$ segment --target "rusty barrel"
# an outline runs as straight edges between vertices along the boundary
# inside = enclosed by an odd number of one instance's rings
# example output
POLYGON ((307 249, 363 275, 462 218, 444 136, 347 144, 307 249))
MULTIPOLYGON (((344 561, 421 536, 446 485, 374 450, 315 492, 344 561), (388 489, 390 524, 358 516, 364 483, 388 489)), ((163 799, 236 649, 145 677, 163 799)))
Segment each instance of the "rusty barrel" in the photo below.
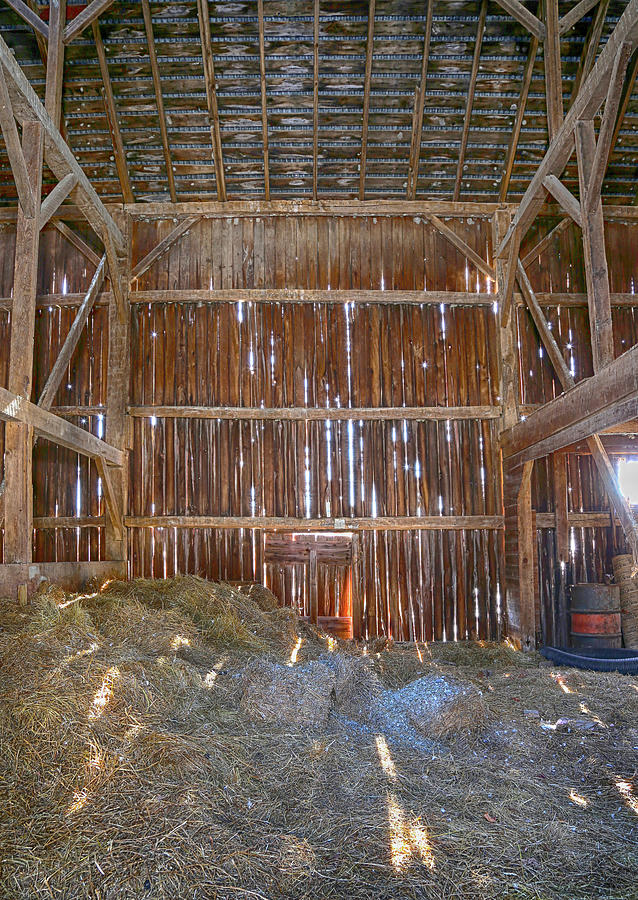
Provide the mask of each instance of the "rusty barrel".
POLYGON ((622 648, 620 601, 620 591, 617 585, 583 583, 572 585, 570 606, 571 622, 571 647, 582 649, 595 648, 622 648))

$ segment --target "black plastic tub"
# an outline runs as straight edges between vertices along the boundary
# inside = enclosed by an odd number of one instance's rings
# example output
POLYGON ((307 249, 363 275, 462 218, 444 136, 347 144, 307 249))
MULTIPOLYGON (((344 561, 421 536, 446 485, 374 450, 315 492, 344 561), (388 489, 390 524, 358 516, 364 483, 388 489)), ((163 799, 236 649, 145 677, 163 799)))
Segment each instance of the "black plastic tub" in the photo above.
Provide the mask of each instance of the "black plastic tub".
POLYGON ((544 657, 562 666, 570 666, 582 669, 605 672, 615 671, 625 674, 638 674, 638 650, 630 649, 613 649, 609 648, 581 649, 561 648, 546 646, 539 651, 544 657))

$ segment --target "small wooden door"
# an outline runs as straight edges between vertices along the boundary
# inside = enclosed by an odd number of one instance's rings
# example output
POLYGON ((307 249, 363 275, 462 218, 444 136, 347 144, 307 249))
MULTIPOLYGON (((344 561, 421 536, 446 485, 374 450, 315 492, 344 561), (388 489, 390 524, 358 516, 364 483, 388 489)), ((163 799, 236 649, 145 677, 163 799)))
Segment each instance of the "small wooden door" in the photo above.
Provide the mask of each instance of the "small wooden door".
POLYGON ((353 569, 355 539, 352 534, 337 535, 333 534, 287 534, 274 533, 266 535, 264 563, 277 565, 281 568, 303 566, 307 577, 308 593, 302 612, 310 621, 339 636, 351 638, 353 634, 353 610, 358 608, 355 598, 355 581, 353 569), (321 567, 342 570, 348 591, 348 615, 327 615, 325 599, 320 589, 320 584, 326 579, 321 577, 321 567))

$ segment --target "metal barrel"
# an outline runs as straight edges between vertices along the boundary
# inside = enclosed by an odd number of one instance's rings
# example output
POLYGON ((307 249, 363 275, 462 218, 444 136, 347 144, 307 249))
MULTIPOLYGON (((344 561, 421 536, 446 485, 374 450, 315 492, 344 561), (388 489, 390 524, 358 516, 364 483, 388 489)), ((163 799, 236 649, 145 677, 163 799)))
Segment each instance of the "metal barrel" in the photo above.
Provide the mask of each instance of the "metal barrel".
POLYGON ((577 584, 572 586, 570 607, 571 619, 571 643, 573 647, 582 649, 593 648, 622 648, 621 616, 620 609, 620 592, 617 585, 597 584, 577 584))

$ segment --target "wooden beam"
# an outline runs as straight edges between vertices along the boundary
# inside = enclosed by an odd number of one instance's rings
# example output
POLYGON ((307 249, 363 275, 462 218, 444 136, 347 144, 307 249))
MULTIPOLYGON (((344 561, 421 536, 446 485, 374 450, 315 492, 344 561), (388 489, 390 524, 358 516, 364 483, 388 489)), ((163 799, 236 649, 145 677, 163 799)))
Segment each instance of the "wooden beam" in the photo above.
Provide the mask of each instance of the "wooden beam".
POLYGON ((437 216, 428 212, 425 216, 446 239, 455 246, 484 274, 493 281, 496 281, 496 276, 494 268, 490 265, 481 257, 459 236, 451 229, 437 216))
POLYGON ((591 203, 596 203, 600 197, 602 185, 610 154, 611 142, 613 137, 625 76, 631 53, 631 45, 623 44, 616 58, 609 82, 604 108, 604 112, 595 147, 595 151, 591 169, 587 191, 587 212, 591 203))
MULTIPOLYGON (((123 466, 125 458, 121 451, 75 425, 30 402, 23 396, 18 395, 4 388, 0 388, 0 419, 6 422, 22 424, 35 431, 42 438, 94 459, 101 456, 113 466, 123 466)), ((7 490, 7 501, 11 492, 7 490)))
POLYGON ((157 58, 149 0, 141 0, 148 48, 150 65, 157 108, 160 132, 170 197, 173 202, 177 200, 172 160, 164 107, 160 73, 157 58))
POLYGON ((78 36, 104 12, 112 5, 113 0, 92 0, 85 8, 67 24, 64 30, 64 43, 68 44, 78 36))
POLYGON ((65 238, 70 243, 96 267, 100 264, 100 256, 74 231, 70 228, 60 219, 53 221, 53 225, 65 238))
MULTIPOLYGON (((599 435, 593 435, 587 439, 587 443, 610 501, 620 519, 625 535, 638 562, 638 527, 631 509, 620 488, 616 475, 601 439, 599 435)), ((574 386, 575 382, 542 312, 522 264, 518 264, 518 276, 520 287, 539 334, 563 389, 568 390, 574 386)))
POLYGON ((367 157, 367 145, 371 79, 373 56, 375 7, 376 0, 369 0, 368 13, 368 23, 364 83, 364 91, 362 121, 362 130, 359 187, 359 200, 365 200, 365 184, 367 157))
POLYGON ((638 417, 638 345, 633 347, 592 377, 583 380, 561 395, 530 414, 526 419, 504 433, 502 437, 502 446, 504 454, 513 458, 516 464, 543 456, 612 427, 638 417))
MULTIPOLYGON (((507 274, 506 270, 507 262, 497 257, 495 262, 496 267, 499 313, 497 330, 498 340, 498 380, 499 394, 502 406, 502 426, 507 429, 518 421, 519 413, 518 409, 520 400, 517 374, 518 368, 517 325, 516 316, 509 316, 504 320, 502 313, 506 288, 507 274)), ((493 221, 493 242, 496 247, 507 229, 510 216, 508 211, 503 209, 496 212, 493 221)))
POLYGON ((130 278, 131 282, 138 278, 145 272, 172 247, 175 242, 201 220, 202 216, 194 216, 183 220, 141 260, 137 264, 132 270, 130 278))
POLYGON ((610 0, 599 0, 595 16, 590 26, 574 80, 573 79, 570 101, 570 106, 578 94, 582 85, 594 66, 606 18, 610 0))
POLYGON ((505 535, 505 609, 507 621, 507 634, 522 650, 535 650, 537 625, 534 556, 535 530, 531 500, 531 480, 533 461, 517 468, 507 462, 504 466, 504 513, 505 535))
POLYGON ((573 151, 574 133, 576 122, 582 119, 592 119, 599 109, 606 95, 609 78, 618 52, 624 43, 629 42, 634 49, 638 42, 638 0, 630 0, 626 8, 600 55, 593 69, 588 76, 540 164, 523 197, 509 229, 497 251, 497 255, 501 255, 514 232, 515 228, 520 228, 523 235, 544 204, 545 195, 544 180, 549 174, 560 175, 573 151))
POLYGON ((49 28, 46 22, 43 21, 38 14, 34 11, 22 0, 5 0, 6 4, 26 22, 33 27, 35 31, 47 40, 49 37, 49 28))
POLYGON ((502 328, 507 327, 511 308, 513 303, 514 291, 516 279, 516 269, 521 240, 520 234, 516 233, 509 245, 507 259, 499 289, 500 324, 502 328))
POLYGON ((133 193, 129 176, 125 150, 120 130, 115 102, 104 45, 98 23, 95 20, 92 24, 92 29, 103 85, 103 90, 102 94, 105 108, 105 112, 113 146, 116 168, 124 202, 133 203, 135 199, 133 193))
POLYGON ((576 128, 576 144, 579 174, 580 194, 588 210, 582 224, 583 232, 583 251, 589 310, 594 372, 609 364, 614 358, 613 332, 607 262, 605 250, 604 225, 601 196, 591 197, 589 193, 595 155, 595 142, 593 122, 588 120, 578 122, 576 128))
POLYGON ((519 140, 523 122, 535 63, 539 45, 539 39, 532 36, 530 43, 527 60, 525 65, 514 123, 509 143, 504 170, 501 180, 499 192, 499 202, 505 202, 507 195, 512 174, 519 140))
POLYGON ((487 420, 499 418, 501 414, 501 406, 462 406, 334 408, 290 407, 273 408, 253 407, 164 406, 129 406, 128 415, 138 418, 177 418, 243 420, 298 421, 395 420, 414 420, 418 421, 435 420, 441 421, 454 420, 487 420))
POLYGON ((433 15, 434 0, 427 0, 427 8, 420 77, 415 92, 415 101, 412 124, 411 143, 409 162, 407 190, 406 195, 408 200, 414 201, 416 195, 418 182, 425 100, 433 15))
MULTIPOLYGON (((43 160, 43 137, 41 125, 25 120, 22 132, 22 147, 34 203, 33 215, 29 216, 20 207, 17 221, 13 286, 14 306, 12 310, 9 354, 8 391, 2 390, 16 405, 27 404, 31 393, 33 376, 35 319, 39 247, 39 205, 41 189, 43 160)), ((31 423, 11 418, 5 429, 5 481, 7 488, 5 502, 4 561, 12 563, 30 563, 32 559, 33 488, 32 481, 32 438, 31 423)))
POLYGON ((42 201, 40 211, 40 228, 43 228, 60 207, 77 185, 77 177, 75 173, 69 173, 57 183, 44 200, 42 201))
MULTIPOLYGON (((112 300, 109 307, 108 334, 107 403, 108 413, 106 421, 106 439, 114 446, 120 449, 125 457, 129 436, 129 420, 127 413, 130 367, 130 352, 129 341, 130 315, 122 319, 118 314, 117 304, 112 300)), ((106 553, 108 558, 128 560, 128 547, 125 532, 120 532, 110 519, 106 528, 106 553)), ((128 498, 128 465, 112 473, 114 504, 122 518, 127 510, 128 498)))
POLYGON ((548 190, 557 201, 563 209, 579 227, 582 227, 582 220, 581 205, 579 202, 554 174, 550 174, 544 179, 543 183, 544 187, 548 190))
MULTIPOLYGON (((0 36, 0 63, 4 68, 15 114, 19 118, 38 121, 42 125, 45 141, 45 157, 49 168, 59 180, 71 171, 78 177, 77 203, 96 232, 102 236, 108 234, 119 252, 124 252, 124 237, 90 183, 69 147, 64 141, 47 112, 23 73, 5 41, 0 36)), ((109 265, 112 266, 112 261, 109 257, 109 265)))
POLYGON ((167 528, 260 529, 277 532, 314 532, 400 530, 454 531, 471 530, 498 530, 502 528, 502 516, 423 516, 389 517, 325 518, 312 519, 288 517, 244 516, 128 516, 124 519, 125 526, 135 528, 167 528))
POLYGON ((521 259, 522 265, 526 268, 542 254, 556 237, 568 228, 572 221, 571 217, 565 217, 545 235, 541 238, 533 248, 521 259))
POLYGON ((487 11, 487 0, 482 0, 479 15, 467 97, 465 103, 465 109, 464 122, 462 131, 453 197, 454 202, 459 200, 462 184, 463 170, 472 114, 478 72, 487 11))
POLYGON ((545 40, 545 27, 541 21, 533 14, 518 0, 496 0, 497 4, 507 12, 540 41, 545 40))
POLYGON ((210 15, 208 0, 197 0, 198 16, 207 99, 208 111, 215 168, 217 194, 218 200, 223 202, 227 200, 224 169, 220 125, 217 99, 215 71, 210 26, 210 15))
POLYGON ((51 408, 54 399, 77 345, 94 304, 104 281, 106 270, 106 255, 101 261, 92 279, 84 300, 77 313, 54 364, 38 401, 38 406, 47 410, 51 408))
POLYGON ((5 143, 5 147, 11 168, 20 205, 27 216, 31 218, 35 215, 35 200, 32 189, 31 176, 27 166, 15 120, 4 73, 0 66, 0 126, 5 143))
POLYGON ((265 45, 263 0, 258 0, 259 55, 260 66, 262 132, 264 171, 265 199, 267 202, 270 198, 270 183, 269 160, 268 132, 267 111, 266 77, 265 62, 265 45))
POLYGON ((51 119, 55 128, 59 130, 61 122, 64 57, 63 31, 66 19, 66 0, 50 0, 49 11, 49 38, 47 50, 46 84, 45 89, 45 108, 51 119))
POLYGON ((319 20, 320 0, 314 0, 313 37, 313 200, 317 201, 318 185, 318 131, 319 127, 318 118, 319 78, 319 20))
POLYGON ((563 16, 559 19, 559 34, 562 35, 568 31, 584 17, 600 0, 580 0, 563 16))
POLYGON ((563 107, 561 57, 558 10, 558 0, 544 0, 545 14, 546 38, 544 44, 544 60, 546 91, 546 103, 548 134, 550 143, 558 132, 563 122, 563 107))

